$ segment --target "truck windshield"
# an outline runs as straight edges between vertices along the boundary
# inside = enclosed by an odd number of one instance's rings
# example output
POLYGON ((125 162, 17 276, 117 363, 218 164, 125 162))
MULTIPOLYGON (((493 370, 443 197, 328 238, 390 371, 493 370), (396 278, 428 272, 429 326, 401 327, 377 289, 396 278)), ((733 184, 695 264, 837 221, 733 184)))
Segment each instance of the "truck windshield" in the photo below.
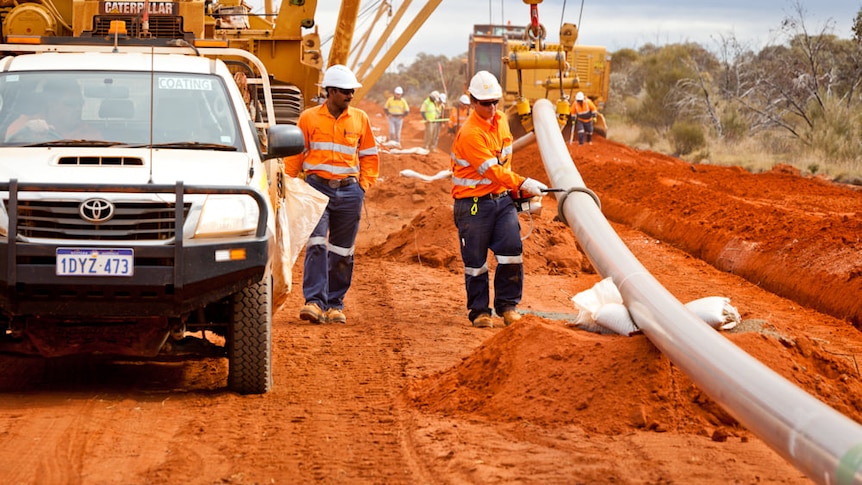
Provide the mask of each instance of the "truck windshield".
POLYGON ((0 145, 11 146, 60 143, 101 146, 150 145, 172 148, 193 148, 197 145, 210 147, 222 145, 227 149, 243 149, 236 116, 225 86, 218 76, 183 73, 116 72, 93 71, 9 72, 0 74, 0 145))

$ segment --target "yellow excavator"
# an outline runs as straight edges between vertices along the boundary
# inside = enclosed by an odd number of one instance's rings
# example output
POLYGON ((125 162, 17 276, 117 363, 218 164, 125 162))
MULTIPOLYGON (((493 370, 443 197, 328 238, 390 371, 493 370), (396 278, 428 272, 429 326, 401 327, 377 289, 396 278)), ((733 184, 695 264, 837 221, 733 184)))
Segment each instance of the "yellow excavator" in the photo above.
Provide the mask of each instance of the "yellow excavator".
POLYGON ((469 41, 467 79, 480 70, 489 71, 499 78, 504 90, 505 105, 513 132, 516 137, 532 131, 531 106, 538 99, 548 99, 556 102, 558 118, 562 130, 567 126, 575 93, 580 91, 595 103, 599 110, 595 125, 595 133, 607 136, 607 123, 601 111, 608 96, 610 76, 610 58, 605 47, 577 45, 578 29, 576 25, 563 22, 559 35, 560 40, 557 44, 546 42, 546 29, 538 20, 538 6, 543 0, 523 0, 530 8, 530 23, 525 26, 485 24, 475 25, 469 41))

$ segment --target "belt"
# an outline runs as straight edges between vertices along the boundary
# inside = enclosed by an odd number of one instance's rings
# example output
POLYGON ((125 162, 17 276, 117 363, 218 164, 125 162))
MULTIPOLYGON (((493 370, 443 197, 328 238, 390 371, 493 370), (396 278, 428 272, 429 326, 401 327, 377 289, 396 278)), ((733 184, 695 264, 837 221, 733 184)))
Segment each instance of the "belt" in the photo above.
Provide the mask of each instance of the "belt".
POLYGON ((328 179, 315 174, 310 173, 306 175, 306 180, 313 180, 319 183, 325 184, 334 189, 347 186, 351 184, 356 183, 356 178, 352 176, 347 177, 343 179, 328 179))
POLYGON ((483 200, 487 199, 488 200, 496 200, 510 195, 509 191, 505 191, 497 194, 491 193, 481 196, 479 196, 478 199, 483 200))

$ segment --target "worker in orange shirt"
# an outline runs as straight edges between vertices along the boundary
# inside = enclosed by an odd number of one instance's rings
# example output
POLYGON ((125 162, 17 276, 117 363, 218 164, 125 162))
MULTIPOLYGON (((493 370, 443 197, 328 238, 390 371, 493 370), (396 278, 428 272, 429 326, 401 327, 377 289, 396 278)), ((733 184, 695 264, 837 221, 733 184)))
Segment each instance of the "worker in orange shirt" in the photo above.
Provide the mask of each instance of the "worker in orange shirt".
POLYGON ((469 87, 472 111, 456 135, 452 149, 452 195, 454 199, 454 215, 465 273, 468 315, 474 327, 492 327, 489 287, 488 250, 493 250, 497 263, 494 279, 493 310, 509 325, 521 318, 516 308, 522 297, 523 281, 522 243, 517 212, 509 191, 517 190, 540 197, 548 187, 544 183, 517 174, 511 170, 512 145, 513 139, 506 117, 496 109, 503 93, 502 88, 494 75, 482 70, 472 77, 469 87))
POLYGON ((597 109, 593 101, 585 97, 583 92, 576 92, 575 102, 572 107, 571 117, 574 119, 576 128, 578 135, 579 145, 583 145, 586 137, 587 143, 592 144, 592 138, 594 127, 594 121, 597 116, 597 109))
POLYGON ((320 220, 307 241, 304 264, 303 285, 304 306, 300 310, 300 319, 315 323, 345 323, 344 298, 351 284, 354 264, 354 246, 359 227, 365 192, 376 182, 379 172, 379 155, 368 115, 362 110, 349 106, 356 89, 362 86, 351 71, 343 65, 333 65, 325 71, 322 84, 327 96, 323 105, 307 109, 301 113, 297 124, 304 134, 306 149, 302 156, 285 158, 285 174, 295 177, 302 172, 310 185, 330 198, 320 220))
POLYGON ((460 127, 466 120, 470 112, 470 99, 468 95, 464 94, 459 98, 459 102, 457 106, 453 106, 450 110, 450 114, 448 128, 449 133, 453 134, 457 132, 460 127))

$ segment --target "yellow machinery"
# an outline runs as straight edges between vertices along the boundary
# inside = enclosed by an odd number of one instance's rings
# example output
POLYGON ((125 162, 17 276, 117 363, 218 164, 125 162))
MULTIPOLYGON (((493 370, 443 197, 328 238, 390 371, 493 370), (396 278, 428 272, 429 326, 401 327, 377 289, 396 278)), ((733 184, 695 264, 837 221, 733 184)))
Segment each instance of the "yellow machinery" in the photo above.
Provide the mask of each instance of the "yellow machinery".
MULTIPOLYGON (((134 1, 76 0, 0 0, 0 17, 4 42, 13 36, 18 44, 26 37, 32 37, 34 42, 49 40, 57 42, 91 43, 110 42, 108 31, 113 20, 123 20, 127 27, 125 43, 137 40, 150 46, 164 40, 164 45, 179 45, 185 42, 196 47, 233 47, 249 52, 261 59, 270 75, 276 121, 294 123, 303 109, 312 104, 319 91, 317 84, 324 65, 315 20, 317 0, 284 0, 277 14, 255 15, 242 0, 179 0, 175 1, 141 0, 134 1)), ((338 29, 330 53, 330 63, 345 63, 360 0, 342 1, 338 29)))
MULTIPOLYGON (((581 91, 601 109, 608 96, 610 76, 610 58, 605 47, 577 45, 578 29, 574 24, 564 23, 560 31, 560 42, 556 44, 545 43, 545 27, 538 23, 537 5, 543 0, 524 0, 531 8, 531 24, 526 26, 500 25, 476 25, 470 37, 468 59, 468 80, 476 71, 487 70, 499 78, 504 90, 505 107, 510 118, 513 132, 516 136, 532 131, 532 125, 530 112, 532 103, 538 99, 548 99, 556 102, 559 122, 563 128, 567 125, 571 104, 577 91, 581 91)), ((595 132, 603 136, 607 135, 607 125, 600 111, 595 124, 595 132)))
MULTIPOLYGON (((245 50, 260 58, 271 77, 270 82, 277 123, 295 123, 299 114, 305 107, 313 105, 319 93, 318 81, 325 65, 347 64, 361 0, 342 0, 328 59, 323 59, 315 17, 318 0, 283 0, 277 13, 273 13, 272 0, 265 0, 265 14, 252 14, 248 5, 241 0, 179 0, 173 1, 151 0, 0 0, 3 43, 9 36, 22 37, 71 37, 75 43, 110 41, 108 31, 113 20, 126 21, 128 37, 152 45, 153 38, 175 43, 185 41, 196 47, 230 47, 245 50)), ((370 64, 407 10, 412 1, 406 0, 357 73, 364 86, 356 94, 356 100, 361 99, 379 78, 385 69, 436 8, 442 0, 429 0, 379 61, 371 69, 370 64)), ((390 5, 384 1, 379 8, 380 12, 387 11, 390 5)), ((368 39, 363 37, 360 41, 360 52, 368 39)))

